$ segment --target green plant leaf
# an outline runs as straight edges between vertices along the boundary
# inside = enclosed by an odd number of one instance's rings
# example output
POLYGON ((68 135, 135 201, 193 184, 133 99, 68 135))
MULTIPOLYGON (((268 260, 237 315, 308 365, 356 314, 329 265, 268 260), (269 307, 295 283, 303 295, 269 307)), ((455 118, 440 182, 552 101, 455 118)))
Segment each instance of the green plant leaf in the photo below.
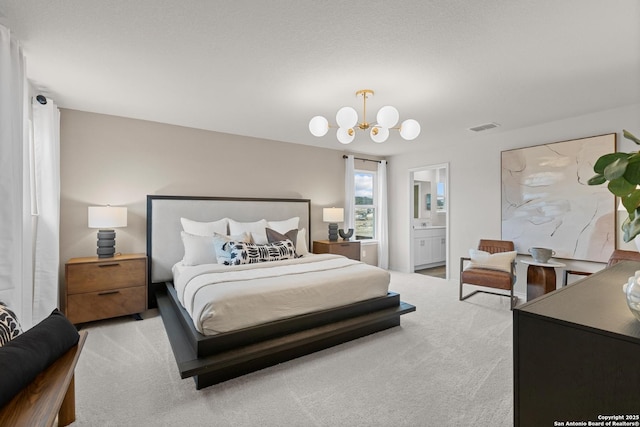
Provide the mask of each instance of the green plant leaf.
POLYGON ((629 161, 625 158, 617 158, 607 166, 604 170, 604 175, 606 179, 610 181, 623 177, 627 168, 629 161))
POLYGON ((638 185, 640 184, 640 160, 636 160, 637 156, 633 161, 628 161, 626 169, 624 173, 624 179, 633 184, 638 185))
POLYGON ((623 197, 629 195, 636 187, 635 185, 630 183, 622 177, 621 178, 617 178, 610 181, 608 185, 608 188, 610 192, 619 197, 623 197))
POLYGON ((627 222, 626 220, 623 226, 623 238, 625 242, 629 242, 635 238, 640 232, 640 216, 636 215, 634 219, 627 222))
POLYGON ((626 130, 623 130, 623 136, 627 139, 631 140, 632 141, 639 145, 640 145, 640 140, 632 134, 626 130))
POLYGON ((632 191, 629 195, 621 197, 621 201, 626 210, 631 215, 636 209, 640 207, 640 190, 636 190, 632 191))
POLYGON ((604 183, 607 181, 603 174, 599 174, 589 179, 588 184, 589 185, 599 185, 604 183))
POLYGON ((596 162, 594 166, 594 172, 598 174, 604 174, 605 168, 613 162, 618 159, 625 159, 629 157, 629 154, 625 153, 617 152, 609 153, 601 156, 596 162))

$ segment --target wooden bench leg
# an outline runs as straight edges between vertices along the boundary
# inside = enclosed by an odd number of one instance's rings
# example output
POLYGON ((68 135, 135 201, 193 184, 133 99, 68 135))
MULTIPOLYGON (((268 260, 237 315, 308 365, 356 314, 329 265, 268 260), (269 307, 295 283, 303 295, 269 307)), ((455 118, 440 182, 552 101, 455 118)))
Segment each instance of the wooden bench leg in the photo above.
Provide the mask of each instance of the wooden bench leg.
POLYGON ((66 426, 70 424, 75 421, 75 374, 71 379, 70 383, 64 398, 58 414, 58 427, 66 426))

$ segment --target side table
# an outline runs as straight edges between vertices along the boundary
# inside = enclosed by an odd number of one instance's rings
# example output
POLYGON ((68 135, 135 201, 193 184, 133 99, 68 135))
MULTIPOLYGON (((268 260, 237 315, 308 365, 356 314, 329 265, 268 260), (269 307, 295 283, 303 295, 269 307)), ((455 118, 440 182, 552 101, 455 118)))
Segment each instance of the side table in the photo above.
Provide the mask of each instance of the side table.
POLYGON ((521 262, 528 265, 527 272, 527 301, 530 301, 540 296, 553 291, 556 289, 556 277, 555 268, 562 268, 566 267, 566 264, 549 261, 545 263, 537 262, 533 260, 521 260, 521 262))

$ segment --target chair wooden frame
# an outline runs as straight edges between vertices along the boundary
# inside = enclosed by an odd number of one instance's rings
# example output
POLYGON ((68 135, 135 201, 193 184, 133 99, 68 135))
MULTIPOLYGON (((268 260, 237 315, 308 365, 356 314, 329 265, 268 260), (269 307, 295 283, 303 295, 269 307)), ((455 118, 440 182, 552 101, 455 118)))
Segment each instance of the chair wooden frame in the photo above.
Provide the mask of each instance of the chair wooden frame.
MULTIPOLYGON (((475 290, 464 296, 463 287, 465 282, 463 279, 463 273, 465 265, 465 262, 471 261, 470 257, 461 257, 460 259, 459 300, 462 301, 478 293, 482 293, 510 297, 510 309, 514 308, 517 302, 517 298, 514 294, 514 288, 516 280, 516 265, 515 260, 511 262, 510 268, 510 272, 503 272, 510 275, 510 284, 509 289, 503 289, 509 291, 509 294, 479 289, 475 290)), ((506 252, 514 250, 513 242, 507 241, 481 239, 477 249, 492 253, 506 252)), ((486 287, 490 286, 471 283, 466 283, 469 285, 486 287)), ((487 273, 496 274, 496 270, 487 270, 487 273)), ((479 268, 476 270, 485 270, 479 268)))

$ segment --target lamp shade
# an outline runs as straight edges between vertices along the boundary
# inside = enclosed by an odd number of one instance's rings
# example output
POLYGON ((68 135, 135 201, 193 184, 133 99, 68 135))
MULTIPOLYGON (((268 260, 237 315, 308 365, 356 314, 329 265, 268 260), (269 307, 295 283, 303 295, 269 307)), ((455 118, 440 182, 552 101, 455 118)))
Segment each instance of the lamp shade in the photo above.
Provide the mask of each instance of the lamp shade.
POLYGON ((390 128, 394 127, 398 123, 399 117, 399 112, 395 107, 391 106, 384 106, 378 111, 377 116, 377 122, 381 127, 390 128))
POLYGON ((104 228, 127 227, 127 207, 96 206, 88 207, 88 228, 104 228))
POLYGON ((344 221, 344 208, 323 208, 323 222, 335 223, 344 221))
POLYGON ((407 140, 411 140, 415 139, 419 135, 421 130, 420 125, 417 121, 412 119, 409 119, 402 122, 400 129, 400 134, 403 139, 407 140))
POLYGON ((329 126, 328 122, 326 118, 322 116, 315 116, 310 120, 309 125, 309 129, 312 134, 317 137, 321 137, 325 135, 329 130, 329 126))

